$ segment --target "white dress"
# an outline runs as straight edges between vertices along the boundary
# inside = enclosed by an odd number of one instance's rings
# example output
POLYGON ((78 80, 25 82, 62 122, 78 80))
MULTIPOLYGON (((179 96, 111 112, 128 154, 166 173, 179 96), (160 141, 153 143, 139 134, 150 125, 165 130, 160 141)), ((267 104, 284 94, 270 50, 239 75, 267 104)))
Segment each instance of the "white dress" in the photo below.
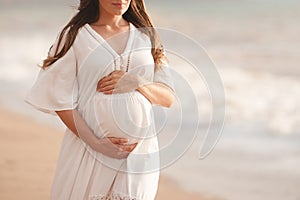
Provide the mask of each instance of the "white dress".
MULTIPOLYGON (((79 199, 77 200, 122 199, 154 200, 157 190, 159 175, 159 150, 152 113, 152 105, 143 95, 136 91, 111 95, 106 95, 96 91, 97 82, 103 77, 107 75, 121 65, 126 63, 130 59, 129 72, 137 73, 150 82, 160 82, 172 88, 172 82, 167 65, 163 65, 154 73, 154 63, 151 51, 151 44, 150 39, 131 24, 129 36, 124 54, 118 55, 111 47, 90 25, 87 24, 80 29, 73 45, 66 55, 44 70, 41 70, 35 83, 24 100, 39 110, 52 114, 59 110, 77 109, 95 135, 99 137, 110 136, 129 138, 131 142, 139 141, 137 146, 127 159, 119 160, 107 157, 100 153, 94 151, 68 129, 66 129, 51 191, 51 199, 56 200, 79 199)), ((54 47, 58 44, 56 40, 54 47)))

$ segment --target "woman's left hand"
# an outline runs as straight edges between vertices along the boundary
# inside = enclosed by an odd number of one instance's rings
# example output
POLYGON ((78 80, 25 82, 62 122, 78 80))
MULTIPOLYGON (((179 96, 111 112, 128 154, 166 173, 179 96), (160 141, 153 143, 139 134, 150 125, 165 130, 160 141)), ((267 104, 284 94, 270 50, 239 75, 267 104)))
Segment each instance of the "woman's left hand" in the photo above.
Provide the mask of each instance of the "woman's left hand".
POLYGON ((119 70, 115 70, 107 76, 104 77, 98 81, 97 87, 97 91, 99 92, 103 92, 105 94, 111 94, 116 91, 113 90, 117 87, 116 86, 121 78, 125 73, 124 71, 119 70))
POLYGON ((123 93, 133 91, 137 89, 138 88, 141 81, 140 81, 138 76, 135 76, 131 74, 126 73, 125 71, 119 70, 115 70, 107 76, 99 80, 98 84, 97 85, 97 90, 98 92, 102 92, 105 94, 119 93, 123 93))

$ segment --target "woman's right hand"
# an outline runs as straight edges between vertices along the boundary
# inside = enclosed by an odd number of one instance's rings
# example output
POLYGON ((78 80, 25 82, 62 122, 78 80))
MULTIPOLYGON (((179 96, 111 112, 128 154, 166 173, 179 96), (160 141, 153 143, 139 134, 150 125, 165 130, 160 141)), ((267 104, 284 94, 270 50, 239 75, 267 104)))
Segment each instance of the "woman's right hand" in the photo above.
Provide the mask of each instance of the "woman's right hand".
POLYGON ((105 155, 112 158, 121 159, 127 158, 129 154, 133 151, 138 143, 128 144, 128 139, 124 138, 109 137, 105 137, 98 140, 98 142, 94 145, 93 149, 96 151, 105 155))
POLYGON ((108 137, 102 138, 100 139, 95 136, 81 116, 75 108, 74 110, 70 110, 56 111, 56 112, 60 118, 73 133, 87 144, 94 150, 107 156, 118 159, 123 159, 128 157, 128 156, 133 150, 136 147, 137 143, 132 144, 128 144, 128 139, 124 138, 108 137))

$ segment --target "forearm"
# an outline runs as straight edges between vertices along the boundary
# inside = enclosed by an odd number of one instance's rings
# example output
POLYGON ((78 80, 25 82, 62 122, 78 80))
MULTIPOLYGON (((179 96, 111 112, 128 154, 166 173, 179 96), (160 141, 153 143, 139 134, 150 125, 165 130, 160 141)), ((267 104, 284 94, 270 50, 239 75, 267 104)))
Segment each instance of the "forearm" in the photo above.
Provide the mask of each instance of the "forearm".
POLYGON ((72 110, 56 111, 56 112, 60 118, 71 131, 78 137, 87 144, 94 150, 107 156, 118 159, 122 159, 126 158, 132 150, 136 147, 137 143, 131 144, 127 144, 128 140, 120 138, 101 138, 99 139, 95 136, 77 110, 72 110))
POLYGON ((116 93, 123 93, 132 91, 137 90, 143 95, 153 104, 162 105, 160 106, 169 107, 173 104, 174 98, 174 94, 172 90, 167 86, 162 83, 157 82, 147 83, 149 81, 140 76, 132 74, 129 74, 125 72, 120 70, 116 70, 109 75, 99 80, 97 87, 97 91, 106 94, 106 95, 116 93))
POLYGON ((84 120, 76 109, 72 110, 70 110, 56 111, 57 114, 63 122, 76 136, 80 138, 88 144, 93 147, 97 142, 98 141, 96 137, 90 129, 84 120))
POLYGON ((74 110, 64 110, 62 111, 56 111, 57 114, 62 121, 72 132, 74 134, 78 137, 79 137, 78 130, 77 132, 76 126, 74 120, 74 115, 76 111, 74 110))
POLYGON ((142 94, 153 104, 161 105, 162 106, 167 107, 171 107, 174 101, 174 94, 172 90, 168 87, 161 83, 155 83, 151 84, 147 84, 138 88, 137 91, 138 91, 142 94))

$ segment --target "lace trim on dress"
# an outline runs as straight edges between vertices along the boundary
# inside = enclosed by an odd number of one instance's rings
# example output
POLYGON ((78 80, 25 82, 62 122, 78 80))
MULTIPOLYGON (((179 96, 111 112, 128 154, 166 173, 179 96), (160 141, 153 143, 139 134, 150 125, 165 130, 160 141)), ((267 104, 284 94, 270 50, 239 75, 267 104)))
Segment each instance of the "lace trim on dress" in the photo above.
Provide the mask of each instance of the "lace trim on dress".
POLYGON ((107 195, 91 195, 89 196, 89 200, 139 200, 139 199, 135 197, 131 197, 126 194, 114 193, 107 195))

